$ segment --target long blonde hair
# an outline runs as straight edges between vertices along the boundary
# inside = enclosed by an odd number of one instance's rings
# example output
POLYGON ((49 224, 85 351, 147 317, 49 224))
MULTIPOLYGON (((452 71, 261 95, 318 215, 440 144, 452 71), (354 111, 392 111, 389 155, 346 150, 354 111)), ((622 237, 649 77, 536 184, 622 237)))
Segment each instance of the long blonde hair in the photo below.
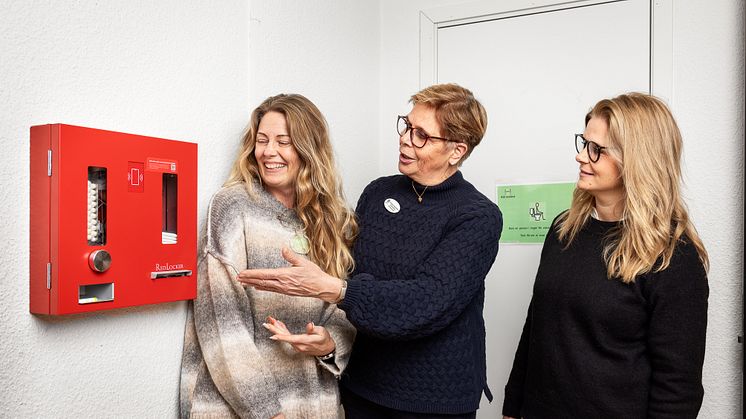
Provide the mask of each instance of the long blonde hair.
POLYGON ((311 246, 309 257, 327 273, 345 279, 355 266, 350 249, 359 229, 354 214, 346 204, 334 159, 326 121, 317 107, 307 98, 298 94, 280 94, 268 98, 252 112, 250 123, 242 139, 242 146, 225 186, 243 182, 250 194, 254 195, 253 181, 261 182, 257 161, 254 154, 257 132, 260 121, 268 112, 277 112, 284 115, 292 144, 299 156, 301 164, 295 184, 295 211, 303 224, 305 234, 309 237, 311 246))
MULTIPOLYGON (((679 129, 668 107, 659 99, 650 95, 638 93, 630 93, 613 98, 599 101, 586 116, 586 125, 591 118, 598 118, 607 122, 609 141, 608 153, 618 164, 625 191, 623 217, 619 228, 612 230, 606 240, 604 251, 608 277, 621 279, 625 283, 632 283, 638 275, 653 271, 658 272, 667 268, 677 244, 683 237, 695 247, 705 268, 709 269, 709 259, 703 244, 690 220, 680 193, 682 141, 679 129)), ((588 191, 575 188, 570 209, 559 218, 558 238, 569 246, 580 230, 588 220, 595 204, 594 198, 588 191)))

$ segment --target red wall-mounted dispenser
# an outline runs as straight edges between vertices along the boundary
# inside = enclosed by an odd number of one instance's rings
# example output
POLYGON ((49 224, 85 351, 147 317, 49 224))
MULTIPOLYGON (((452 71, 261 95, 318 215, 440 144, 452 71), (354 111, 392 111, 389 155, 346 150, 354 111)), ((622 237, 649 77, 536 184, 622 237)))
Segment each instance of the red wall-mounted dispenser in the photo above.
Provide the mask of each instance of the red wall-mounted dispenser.
POLYGON ((196 298, 197 202, 197 144, 61 124, 31 126, 30 144, 30 309, 32 313, 54 315, 77 313, 196 298))

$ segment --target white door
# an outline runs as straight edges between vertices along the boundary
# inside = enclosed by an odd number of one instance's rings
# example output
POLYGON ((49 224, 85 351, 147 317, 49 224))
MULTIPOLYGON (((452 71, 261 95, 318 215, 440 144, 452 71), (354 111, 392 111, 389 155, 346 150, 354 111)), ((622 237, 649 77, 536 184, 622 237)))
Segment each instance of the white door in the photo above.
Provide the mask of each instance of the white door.
MULTIPOLYGON (((487 109, 489 119, 487 135, 463 167, 464 176, 487 196, 496 200, 496 184, 572 182, 577 179, 578 166, 575 161, 574 134, 583 132, 585 115, 599 99, 631 91, 651 92, 651 4, 649 0, 628 0, 607 2, 567 2, 530 9, 510 10, 490 2, 485 7, 495 9, 492 14, 452 17, 452 6, 441 23, 436 22, 423 39, 432 39, 432 49, 423 44, 423 74, 432 74, 435 80, 421 80, 423 86, 436 82, 454 82, 471 89, 487 109)), ((483 397, 479 418, 496 418, 501 416, 504 387, 511 369, 514 354, 524 322, 542 245, 520 244, 503 244, 488 278, 485 311, 487 335, 488 381, 496 400, 490 405, 483 397)), ((438 14, 436 9, 422 14, 438 14)))

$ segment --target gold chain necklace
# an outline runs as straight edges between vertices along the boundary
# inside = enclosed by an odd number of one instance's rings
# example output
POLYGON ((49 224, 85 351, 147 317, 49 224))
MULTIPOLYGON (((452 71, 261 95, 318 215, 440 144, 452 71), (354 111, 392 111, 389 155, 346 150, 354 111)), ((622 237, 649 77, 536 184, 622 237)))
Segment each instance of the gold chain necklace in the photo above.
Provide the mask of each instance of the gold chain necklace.
POLYGON ((424 198, 422 198, 427 189, 429 185, 426 185, 422 192, 423 193, 419 193, 415 187, 414 184, 413 180, 412 183, 412 187, 418 198, 418 203, 421 203, 423 199, 424 198))

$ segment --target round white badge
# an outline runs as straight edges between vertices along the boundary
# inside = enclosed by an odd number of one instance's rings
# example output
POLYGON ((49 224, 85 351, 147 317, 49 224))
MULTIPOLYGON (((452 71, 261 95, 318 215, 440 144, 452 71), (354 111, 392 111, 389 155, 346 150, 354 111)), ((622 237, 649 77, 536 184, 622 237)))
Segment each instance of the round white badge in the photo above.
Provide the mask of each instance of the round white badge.
POLYGON ((391 213, 398 213, 400 210, 400 205, 396 200, 392 198, 389 198, 384 201, 384 205, 385 209, 391 213))

